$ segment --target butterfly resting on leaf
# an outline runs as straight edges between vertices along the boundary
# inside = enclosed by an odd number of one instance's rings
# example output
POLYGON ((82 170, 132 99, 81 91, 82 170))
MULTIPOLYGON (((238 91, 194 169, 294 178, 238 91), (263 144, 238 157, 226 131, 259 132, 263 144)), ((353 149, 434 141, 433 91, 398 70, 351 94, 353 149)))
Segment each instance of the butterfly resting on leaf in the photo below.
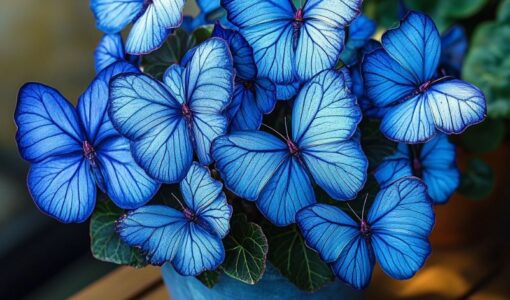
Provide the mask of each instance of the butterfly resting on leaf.
POLYGON ((212 178, 208 169, 194 162, 180 185, 180 189, 185 203, 179 201, 182 211, 167 206, 159 205, 148 205, 130 212, 117 221, 117 231, 124 242, 134 247, 139 247, 147 256, 148 261, 155 265, 161 265, 166 262, 171 262, 178 273, 188 276, 196 276, 206 270, 216 270, 225 258, 225 251, 222 240, 228 233, 230 226, 229 222, 232 214, 232 207, 228 204, 220 182, 212 178))
POLYGON ((111 65, 97 75, 93 82, 80 97, 76 109, 55 89, 39 83, 29 83, 23 86, 20 91, 15 116, 18 131, 16 137, 21 156, 32 164, 28 176, 28 188, 38 208, 47 214, 64 223, 83 222, 91 215, 95 207, 97 186, 118 206, 125 209, 132 209, 140 207, 149 201, 159 188, 159 184, 149 177, 135 162, 131 155, 129 141, 123 137, 114 129, 107 113, 109 89, 108 84, 112 77, 125 72, 136 73, 140 71, 132 65, 121 61, 111 65))

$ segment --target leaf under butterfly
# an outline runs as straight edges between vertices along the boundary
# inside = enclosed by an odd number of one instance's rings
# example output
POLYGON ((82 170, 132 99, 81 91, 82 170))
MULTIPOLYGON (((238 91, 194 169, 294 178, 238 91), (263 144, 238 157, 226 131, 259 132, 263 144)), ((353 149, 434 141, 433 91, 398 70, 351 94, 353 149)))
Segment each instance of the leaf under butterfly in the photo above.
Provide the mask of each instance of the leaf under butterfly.
POLYGON ((139 268, 144 266, 147 264, 143 256, 139 250, 129 246, 120 240, 120 238, 115 230, 115 223, 122 215, 124 213, 122 209, 117 208, 111 201, 107 200, 98 202, 94 213, 91 218, 90 225, 91 249, 93 255, 96 259, 107 262, 124 265, 128 265, 139 268))
POLYGON ((240 214, 233 217, 231 223, 231 233, 225 238, 224 243, 226 254, 225 260, 221 267, 225 274, 233 278, 248 284, 256 284, 263 276, 266 266, 266 260, 268 249, 268 244, 267 239, 260 226, 252 222, 248 222, 246 215, 240 214))
POLYGON ((280 227, 268 226, 266 232, 269 243, 269 254, 268 259, 280 272, 299 288, 311 292, 319 289, 333 280, 333 275, 328 265, 322 260, 318 254, 306 246, 305 241, 299 232, 298 228, 294 225, 286 227, 280 227))
POLYGON ((211 288, 219 281, 220 273, 217 271, 204 271, 204 272, 196 277, 199 281, 203 283, 206 287, 211 288))

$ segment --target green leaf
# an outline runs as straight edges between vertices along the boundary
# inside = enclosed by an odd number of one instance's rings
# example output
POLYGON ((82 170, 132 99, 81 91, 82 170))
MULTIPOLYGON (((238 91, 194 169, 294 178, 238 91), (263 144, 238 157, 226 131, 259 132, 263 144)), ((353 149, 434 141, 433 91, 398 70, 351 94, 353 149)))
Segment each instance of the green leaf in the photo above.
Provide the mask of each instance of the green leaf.
POLYGON ((363 4, 364 14, 376 21, 377 21, 378 25, 384 28, 390 28, 395 27, 398 23, 399 19, 398 12, 398 1, 394 0, 373 0, 371 1, 367 1, 363 4))
POLYGON ((224 240, 226 255, 225 260, 221 267, 225 274, 233 278, 248 284, 255 284, 262 278, 266 265, 266 258, 268 250, 268 242, 261 227, 255 223, 249 222, 245 214, 240 214, 233 217, 231 223, 231 232, 224 240))
POLYGON ((501 120, 497 120, 487 119, 487 120, 477 125, 471 127, 467 130, 461 136, 461 146, 468 151, 476 153, 484 153, 493 151, 499 148, 503 141, 505 137, 506 131, 505 123, 501 120))
POLYGON ((123 211, 115 206, 110 200, 98 202, 94 213, 92 216, 90 223, 91 249, 93 255, 96 259, 117 264, 128 265, 135 267, 142 267, 147 264, 143 256, 138 249, 129 246, 121 241, 115 230, 115 222, 122 216, 123 211))
POLYGON ((510 23, 510 0, 506 0, 502 1, 498 9, 497 14, 497 21, 503 23, 510 23))
POLYGON ((177 29, 167 40, 160 49, 142 57, 142 65, 145 73, 147 73, 160 80, 161 80, 167 68, 173 64, 178 64, 187 52, 210 37, 212 32, 212 26, 205 26, 197 28, 191 35, 182 29, 177 29))
POLYGON ((383 159, 395 153, 397 147, 396 143, 391 141, 384 137, 380 130, 380 121, 372 120, 368 120, 364 120, 360 125, 361 135, 361 141, 362 147, 368 159, 369 163, 369 169, 374 170, 381 163, 383 159))
POLYGON ((462 175, 459 191, 461 194, 468 198, 476 200, 482 199, 490 195, 494 189, 495 181, 495 177, 492 168, 488 165, 482 160, 478 159, 473 159, 468 162, 467 168, 462 175))
POLYGON ((203 283, 206 287, 211 288, 219 281, 219 277, 220 273, 217 271, 204 271, 203 273, 196 277, 197 279, 203 283))
POLYGON ((510 112, 510 72, 510 38, 510 24, 494 22, 488 22, 478 26, 472 39, 471 46, 466 58, 463 70, 463 78, 481 88, 485 94, 487 99, 489 116, 493 118, 510 118, 510 112))
POLYGON ((321 260, 318 254, 306 246, 305 242, 296 225, 285 227, 276 227, 268 224, 266 231, 269 243, 269 261, 285 276, 298 287, 304 290, 311 291, 315 291, 322 287, 329 282, 333 280, 333 275, 328 264, 321 260))

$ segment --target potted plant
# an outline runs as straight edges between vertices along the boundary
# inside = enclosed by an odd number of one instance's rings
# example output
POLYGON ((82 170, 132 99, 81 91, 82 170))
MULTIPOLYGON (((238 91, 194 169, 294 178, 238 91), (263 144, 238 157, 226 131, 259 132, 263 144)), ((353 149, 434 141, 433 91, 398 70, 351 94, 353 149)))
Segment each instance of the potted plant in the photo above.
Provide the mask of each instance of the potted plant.
POLYGON ((174 299, 322 299, 335 297, 356 298, 369 283, 376 261, 391 278, 408 279, 418 272, 431 252, 429 238, 435 222, 434 205, 445 205, 463 180, 456 163, 456 146, 449 138, 486 119, 487 105, 484 93, 474 85, 459 78, 457 49, 466 45, 454 38, 458 32, 455 28, 442 36, 429 15, 401 6, 401 22, 375 40, 377 23, 363 14, 360 0, 256 1, 235 0, 197 1, 202 11, 196 18, 182 17, 183 1, 130 1, 91 0, 91 8, 104 35, 95 52, 97 74, 74 108, 57 90, 39 83, 28 83, 20 89, 15 117, 20 155, 31 163, 27 185, 38 209, 63 223, 90 221, 92 253, 97 259, 130 266, 162 265, 163 276, 174 299), (131 26, 125 45, 120 33, 130 22, 131 26))

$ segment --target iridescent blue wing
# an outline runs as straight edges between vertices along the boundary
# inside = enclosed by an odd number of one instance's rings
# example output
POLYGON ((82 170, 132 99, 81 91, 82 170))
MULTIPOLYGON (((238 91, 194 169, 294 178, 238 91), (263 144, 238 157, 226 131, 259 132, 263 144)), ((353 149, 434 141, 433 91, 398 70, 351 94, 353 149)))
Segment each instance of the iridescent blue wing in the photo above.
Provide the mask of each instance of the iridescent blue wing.
POLYGON ((97 28, 106 33, 117 33, 121 31, 130 23, 142 12, 144 4, 144 0, 91 0, 90 7, 96 17, 97 28))
POLYGON ((363 185, 366 178, 367 161, 358 142, 349 140, 354 134, 361 117, 361 113, 354 97, 346 86, 344 79, 341 73, 334 71, 324 71, 317 75, 302 88, 295 101, 292 114, 292 132, 293 140, 297 145, 308 168, 316 181, 331 197, 341 200, 352 199, 363 185))
POLYGON ((236 71, 236 76, 244 80, 254 80, 257 75, 257 69, 254 60, 253 55, 253 51, 251 47, 243 36, 239 32, 232 30, 223 28, 223 27, 220 23, 216 23, 213 31, 212 36, 220 38, 226 41, 229 46, 233 59, 233 64, 236 71))
POLYGON ((195 276, 206 270, 216 269, 224 260, 224 248, 221 239, 216 235, 210 233, 200 225, 192 222, 184 217, 183 213, 167 206, 154 205, 142 207, 129 213, 117 222, 117 231, 123 241, 132 246, 141 248, 147 254, 150 264, 161 265, 167 261, 171 261, 176 270, 182 275, 195 276))
POLYGON ((223 186, 219 181, 213 179, 208 169, 199 165, 195 162, 191 167, 187 175, 180 184, 181 193, 187 206, 199 217, 201 222, 204 222, 210 226, 213 232, 222 238, 225 237, 229 230, 229 221, 232 214, 232 208, 228 203, 225 195, 222 190, 223 186))
POLYGON ((28 187, 36 205, 43 212, 63 223, 80 223, 86 221, 91 214, 95 206, 97 188, 92 173, 91 166, 82 154, 70 154, 50 157, 42 161, 33 164, 28 175, 28 187))
POLYGON ((131 54, 146 54, 155 50, 161 46, 170 33, 172 29, 179 26, 182 22, 182 12, 185 2, 184 0, 153 0, 144 2, 143 12, 134 23, 126 42, 126 51, 131 54))
POLYGON ((114 128, 107 113, 109 94, 109 82, 115 76, 122 73, 131 73, 140 72, 132 65, 125 62, 119 62, 111 65, 98 74, 86 91, 82 94, 78 102, 78 111, 86 132, 88 139, 95 151, 95 163, 93 167, 99 187, 105 192, 116 205, 125 209, 133 209, 141 206, 150 200, 160 185, 148 176, 142 168, 137 165, 131 154, 129 140, 121 136, 114 128))
POLYGON ((367 220, 371 231, 371 240, 375 255, 385 273, 396 279, 407 279, 413 276, 423 265, 431 250, 428 238, 434 224, 434 212, 426 191, 426 186, 418 178, 407 177, 394 183, 380 191, 370 209, 367 220))
POLYGON ((234 90, 234 75, 232 57, 225 41, 217 38, 211 38, 196 48, 192 58, 187 64, 183 75, 185 86, 185 93, 188 105, 192 112, 193 132, 195 148, 198 157, 201 164, 207 165, 211 163, 212 159, 210 153, 211 144, 214 139, 226 133, 228 125, 228 120, 225 114, 225 110, 229 104, 234 90))
POLYGON ((276 90, 275 86, 271 81, 264 79, 257 79, 252 87, 248 87, 241 83, 237 83, 235 88, 234 97, 231 105, 235 105, 229 111, 231 114, 231 130, 256 130, 260 128, 264 114, 268 114, 273 110, 276 103, 276 90))
POLYGON ((353 139, 346 141, 323 144, 310 147, 303 149, 302 155, 308 169, 311 173, 316 183, 328 193, 333 198, 339 200, 349 200, 354 198, 364 185, 366 180, 367 175, 368 161, 360 146, 359 140, 353 139))
POLYGON ((278 226, 286 226, 295 222, 296 213, 301 209, 316 202, 315 194, 309 176, 301 163, 296 157, 291 157, 284 162, 278 169, 261 192, 257 202, 257 206, 264 216, 274 224, 278 226))
POLYGON ((435 84, 424 94, 425 100, 430 108, 431 114, 433 118, 435 126, 441 131, 448 134, 457 134, 462 133, 465 129, 471 125, 479 123, 485 119, 487 112, 486 100, 482 91, 476 87, 464 81, 454 79, 441 82, 435 84))
POLYGON ((292 3, 288 0, 248 0, 244 1, 228 0, 222 0, 222 6, 228 11, 228 19, 239 28, 241 33, 252 47, 254 52, 254 57, 258 70, 259 76, 267 78, 277 83, 290 83, 294 77, 294 67, 295 55, 293 38, 294 34, 294 30, 292 25, 295 9, 292 3))
POLYGON ((216 163, 216 167, 225 183, 226 187, 242 198, 253 201, 257 200, 261 191, 264 188, 278 168, 287 159, 289 154, 287 146, 282 141, 267 133, 260 131, 241 131, 217 138, 214 142, 212 148, 212 155, 216 163))
POLYGON ((377 23, 364 15, 359 15, 350 25, 348 29, 349 34, 348 39, 346 46, 348 48, 359 49, 363 47, 370 39, 375 33, 377 28, 377 23))
POLYGON ((137 74, 119 75, 112 81, 110 87, 110 103, 109 113, 111 121, 117 130, 131 141, 131 148, 135 161, 152 177, 161 182, 174 183, 180 181, 186 174, 192 162, 193 154, 193 147, 187 123, 183 116, 179 97, 171 93, 170 88, 145 75, 137 74))
POLYGON ((316 145, 346 140, 352 137, 361 119, 361 111, 356 103, 356 99, 350 92, 347 86, 342 73, 332 70, 328 70, 320 73, 303 86, 296 99, 293 107, 292 118, 292 135, 294 142, 302 148, 306 148, 316 145))
POLYGON ((336 0, 308 0, 303 8, 303 24, 300 25, 299 32, 295 37, 297 45, 296 48, 296 62, 295 66, 297 74, 304 81, 308 80, 316 74, 324 70, 332 68, 338 61, 344 44, 345 34, 344 28, 360 13, 361 4, 361 0, 350 0, 346 1, 336 0))
POLYGON ((385 187, 398 180, 404 177, 408 177, 413 175, 411 164, 408 158, 391 158, 383 161, 377 168, 374 174, 377 181, 381 187, 385 187))
POLYGON ((316 204, 302 210, 296 215, 297 222, 303 234, 308 246, 318 251, 324 261, 332 264, 332 269, 338 277, 355 288, 360 289, 366 287, 370 280, 375 260, 371 246, 364 240, 360 233, 360 225, 353 221, 346 213, 335 207, 323 204, 316 204))
POLYGON ((207 14, 215 11, 221 8, 220 1, 221 0, 197 0, 196 2, 201 11, 207 14))
POLYGON ((280 100, 289 100, 296 96, 300 89, 301 83, 297 80, 292 83, 288 84, 278 84, 276 85, 277 99, 280 100))
POLYGON ((116 33, 117 34, 107 34, 102 37, 99 43, 94 52, 95 64, 96 72, 98 73, 113 63, 119 61, 124 60, 125 54, 122 38, 120 34, 116 33))
POLYGON ((450 28, 442 35, 441 40, 441 44, 442 48, 441 52, 440 67, 441 68, 445 69, 446 73, 452 75, 456 77, 460 77, 463 63, 464 59, 468 46, 468 41, 466 33, 463 27, 458 25, 455 25, 450 28))
POLYGON ((428 193, 435 204, 442 204, 447 202, 450 197, 457 188, 460 182, 460 174, 458 169, 456 166, 456 155, 455 146, 448 141, 448 137, 443 134, 439 134, 429 142, 423 145, 420 154, 420 159, 423 169, 422 177, 428 188, 428 193))
POLYGON ((16 137, 20 154, 26 160, 33 162, 41 161, 49 157, 77 153, 82 153, 82 144, 85 139, 83 131, 74 107, 56 90, 43 84, 33 83, 27 83, 19 90, 18 101, 15 113, 15 119, 18 129, 16 137))
POLYGON ((385 136, 391 140, 411 144, 419 143, 427 141, 436 134, 436 129, 434 125, 434 118, 426 98, 422 95, 418 95, 401 103, 387 109, 382 120, 380 129, 385 136))
POLYGON ((388 55, 401 65, 405 69, 412 74, 412 80, 418 86, 432 79, 436 74, 440 59, 441 53, 441 42, 439 33, 433 21, 426 14, 410 11, 398 28, 387 31, 383 36, 381 42, 388 55))

